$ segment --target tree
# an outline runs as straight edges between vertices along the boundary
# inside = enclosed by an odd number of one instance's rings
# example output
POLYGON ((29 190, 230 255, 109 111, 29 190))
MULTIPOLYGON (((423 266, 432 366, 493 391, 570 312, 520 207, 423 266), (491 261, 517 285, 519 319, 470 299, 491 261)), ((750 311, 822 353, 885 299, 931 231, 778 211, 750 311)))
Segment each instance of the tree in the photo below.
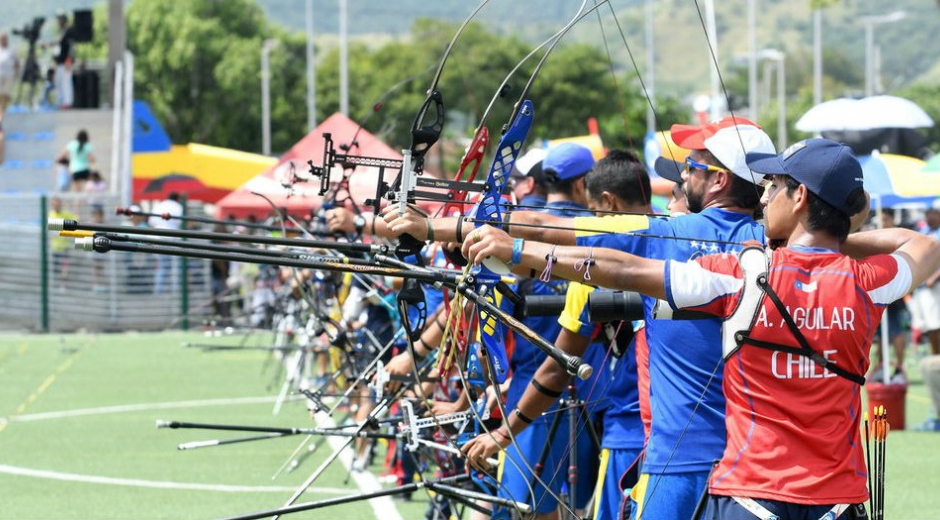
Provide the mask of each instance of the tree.
MULTIPOLYGON (((911 100, 923 109, 927 114, 936 119, 938 114, 940 114, 940 85, 920 83, 908 87, 895 93, 895 95, 911 100)), ((940 127, 937 123, 933 127, 919 129, 927 138, 927 142, 924 146, 934 152, 940 152, 940 127)))
MULTIPOLYGON (((246 150, 260 150, 260 50, 263 39, 274 36, 285 36, 269 29, 260 8, 252 0, 196 0, 185 2, 170 0, 151 0, 131 3, 127 11, 128 47, 135 56, 135 96, 148 101, 175 142, 199 142, 246 150)), ((283 48, 272 54, 273 92, 278 92, 276 99, 291 98, 298 75, 286 64, 297 63, 278 56, 297 55, 297 42, 287 37, 283 48)), ((278 121, 275 145, 278 149, 286 146, 285 139, 290 134, 292 143, 301 128, 289 121, 278 121)), ((279 117, 287 115, 281 102, 274 104, 279 117)))

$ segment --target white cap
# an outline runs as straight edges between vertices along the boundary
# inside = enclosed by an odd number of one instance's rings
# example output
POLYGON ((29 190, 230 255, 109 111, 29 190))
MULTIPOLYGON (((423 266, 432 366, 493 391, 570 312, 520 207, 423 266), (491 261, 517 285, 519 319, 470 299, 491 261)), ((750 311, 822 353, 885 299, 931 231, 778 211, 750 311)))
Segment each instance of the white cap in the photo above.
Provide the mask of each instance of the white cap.
POLYGON ((542 161, 543 161, 547 153, 547 150, 543 148, 532 148, 522 156, 515 161, 515 167, 522 175, 527 175, 533 166, 542 161))

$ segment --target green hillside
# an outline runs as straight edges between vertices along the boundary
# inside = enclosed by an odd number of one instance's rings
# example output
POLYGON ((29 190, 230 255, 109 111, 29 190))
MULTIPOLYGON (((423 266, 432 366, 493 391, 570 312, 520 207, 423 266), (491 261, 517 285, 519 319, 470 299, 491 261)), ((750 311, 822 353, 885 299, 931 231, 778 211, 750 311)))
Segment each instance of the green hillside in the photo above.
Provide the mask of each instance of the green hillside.
MULTIPOLYGON (((940 32, 940 10, 935 2, 900 0, 887 4, 874 0, 841 1, 824 10, 824 45, 827 55, 839 56, 860 78, 864 65, 864 32, 861 16, 903 9, 909 15, 902 21, 877 27, 875 38, 881 50, 885 88, 890 91, 917 81, 940 81, 940 49, 931 39, 940 32)), ((710 57, 698 9, 704 9, 704 0, 658 0, 654 1, 657 57, 656 80, 660 93, 688 96, 707 90, 710 57)), ((378 41, 407 34, 415 18, 423 17, 461 21, 477 3, 472 0, 455 0, 378 2, 363 0, 348 0, 348 31, 355 38, 378 41)), ((503 34, 514 33, 528 42, 541 41, 564 24, 581 2, 552 0, 492 0, 477 17, 492 31, 503 34)), ((812 17, 809 0, 757 0, 757 45, 780 50, 788 54, 788 62, 809 62, 812 50, 812 17)), ((747 52, 747 0, 725 0, 716 2, 718 55, 722 70, 728 69, 735 56, 747 52)), ((51 39, 53 25, 51 18, 57 9, 88 8, 102 0, 35 0, 31 2, 6 2, 0 9, 0 29, 20 28, 35 15, 50 18, 45 29, 51 39)), ((612 0, 627 43, 645 77, 645 26, 645 0, 612 0)), ((298 31, 304 28, 305 0, 258 0, 272 22, 298 31)), ((338 0, 314 0, 315 29, 322 46, 335 46, 338 23, 338 0)), ((621 69, 632 70, 630 58, 607 7, 602 7, 604 27, 613 59, 621 69)), ((602 44, 597 18, 593 14, 576 27, 566 41, 602 44)), ((842 96, 846 92, 826 92, 826 97, 842 96)))

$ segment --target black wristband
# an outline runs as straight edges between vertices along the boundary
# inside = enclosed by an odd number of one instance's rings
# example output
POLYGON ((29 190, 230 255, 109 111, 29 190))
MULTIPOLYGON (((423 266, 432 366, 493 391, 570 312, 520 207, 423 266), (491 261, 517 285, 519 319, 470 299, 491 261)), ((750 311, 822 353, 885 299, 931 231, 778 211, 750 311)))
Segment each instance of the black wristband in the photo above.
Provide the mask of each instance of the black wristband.
POLYGON ((512 209, 511 207, 506 210, 505 219, 501 223, 500 227, 503 232, 509 233, 511 215, 512 213, 512 209))
POLYGON ((554 398, 558 398, 562 396, 562 392, 552 390, 540 384, 537 380, 533 378, 530 383, 536 390, 545 395, 554 398))
POLYGON ((413 342, 412 347, 412 353, 413 359, 417 362, 421 362, 425 360, 430 353, 423 355, 419 354, 417 347, 418 343, 425 345, 422 339, 419 338, 413 342))
POLYGON ((457 218, 456 233, 456 243, 463 243, 463 231, 462 229, 464 218, 461 216, 457 218))
POLYGON ((525 415, 519 408, 515 408, 514 410, 514 414, 521 420, 526 424, 530 424, 535 420, 525 415))

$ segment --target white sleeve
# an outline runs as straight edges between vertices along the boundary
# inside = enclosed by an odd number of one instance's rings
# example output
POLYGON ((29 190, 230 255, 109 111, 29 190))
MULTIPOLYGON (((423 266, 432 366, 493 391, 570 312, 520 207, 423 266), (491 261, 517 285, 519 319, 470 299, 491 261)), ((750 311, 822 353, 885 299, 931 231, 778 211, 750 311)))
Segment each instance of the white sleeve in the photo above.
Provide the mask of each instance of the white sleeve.
POLYGON ((887 283, 877 288, 868 291, 868 295, 874 304, 881 305, 887 305, 903 297, 910 291, 912 282, 912 273, 911 268, 906 259, 896 254, 889 255, 897 262, 897 272, 894 278, 887 283))

